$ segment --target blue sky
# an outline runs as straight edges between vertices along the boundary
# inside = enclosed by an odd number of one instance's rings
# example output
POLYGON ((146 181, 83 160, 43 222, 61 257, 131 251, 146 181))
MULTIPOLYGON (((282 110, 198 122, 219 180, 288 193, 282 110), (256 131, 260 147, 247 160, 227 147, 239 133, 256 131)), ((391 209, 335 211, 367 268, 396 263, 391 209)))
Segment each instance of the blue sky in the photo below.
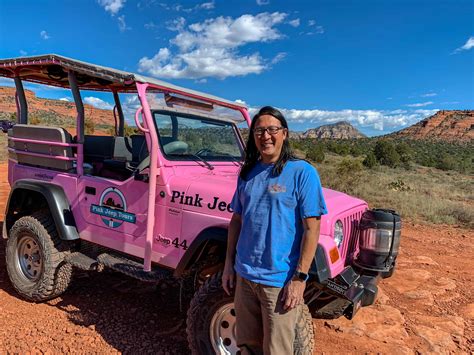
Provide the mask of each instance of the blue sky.
MULTIPOLYGON (((140 0, 24 1, 0 0, 0 58, 56 53, 81 60, 156 77, 173 83, 230 99, 243 101, 253 109, 269 104, 282 109, 292 130, 300 131, 345 119, 368 135, 384 134, 410 125, 442 109, 474 109, 474 1, 402 0, 339 1, 214 0, 188 1, 140 0)), ((100 94, 88 95, 86 101, 99 107, 110 107, 110 98, 100 94)), ((33 86, 39 97, 67 98, 60 90, 39 90, 33 86)), ((0 80, 0 85, 8 85, 8 81, 0 80)))

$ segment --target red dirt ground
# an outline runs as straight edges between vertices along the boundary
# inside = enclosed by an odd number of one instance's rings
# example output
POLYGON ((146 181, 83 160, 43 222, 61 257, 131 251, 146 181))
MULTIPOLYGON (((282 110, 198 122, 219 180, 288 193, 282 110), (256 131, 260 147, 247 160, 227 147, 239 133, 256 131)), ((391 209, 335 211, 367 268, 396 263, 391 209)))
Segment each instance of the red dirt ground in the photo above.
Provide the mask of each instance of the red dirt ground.
MULTIPOLYGON (((398 267, 393 277, 382 281, 376 305, 362 309, 352 321, 343 318, 329 321, 314 320, 316 336, 316 354, 355 353, 359 354, 376 353, 416 354, 421 353, 473 353, 474 287, 474 231, 450 226, 421 225, 407 222, 403 226, 402 239, 398 267)), ((187 354, 184 317, 179 311, 176 289, 162 286, 159 290, 113 273, 79 274, 68 291, 62 296, 49 302, 38 304, 29 303, 18 298, 9 282, 5 269, 4 254, 4 243, 0 241, 0 353, 44 353, 53 354, 64 353, 87 354, 94 353, 187 354)), ((8 190, 6 163, 0 163, 0 211, 4 211, 8 190)))

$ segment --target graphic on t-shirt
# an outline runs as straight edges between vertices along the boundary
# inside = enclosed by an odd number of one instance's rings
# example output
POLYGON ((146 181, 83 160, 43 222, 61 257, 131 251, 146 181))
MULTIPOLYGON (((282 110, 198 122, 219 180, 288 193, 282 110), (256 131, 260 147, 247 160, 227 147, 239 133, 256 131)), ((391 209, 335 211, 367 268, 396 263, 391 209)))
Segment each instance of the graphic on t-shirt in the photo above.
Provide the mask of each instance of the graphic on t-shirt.
POLYGON ((277 184, 273 184, 268 186, 268 191, 273 194, 273 193, 277 193, 286 192, 286 186, 277 184))

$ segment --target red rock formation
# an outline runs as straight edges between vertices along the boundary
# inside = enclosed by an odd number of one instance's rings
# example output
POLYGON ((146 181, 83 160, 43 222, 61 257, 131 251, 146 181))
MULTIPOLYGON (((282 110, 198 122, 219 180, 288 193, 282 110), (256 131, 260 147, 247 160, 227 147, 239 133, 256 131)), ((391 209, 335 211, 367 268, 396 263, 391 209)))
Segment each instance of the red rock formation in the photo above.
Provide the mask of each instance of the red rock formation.
MULTIPOLYGON (((29 90, 25 90, 28 106, 28 110, 30 114, 34 114, 36 112, 47 112, 56 114, 65 119, 65 125, 69 126, 69 125, 73 126, 77 115, 74 103, 65 101, 50 99, 38 98, 34 92, 29 90)), ((99 109, 84 103, 84 107, 86 119, 91 119, 96 125, 100 124, 113 125, 114 120, 112 110, 107 110, 99 109)), ((16 113, 15 94, 15 88, 9 87, 0 87, 0 112, 8 114, 16 113)))
POLYGON ((462 142, 471 142, 474 138, 474 110, 443 110, 436 113, 436 114, 400 131, 396 132, 391 135, 393 137, 404 137, 414 139, 429 139, 462 142))

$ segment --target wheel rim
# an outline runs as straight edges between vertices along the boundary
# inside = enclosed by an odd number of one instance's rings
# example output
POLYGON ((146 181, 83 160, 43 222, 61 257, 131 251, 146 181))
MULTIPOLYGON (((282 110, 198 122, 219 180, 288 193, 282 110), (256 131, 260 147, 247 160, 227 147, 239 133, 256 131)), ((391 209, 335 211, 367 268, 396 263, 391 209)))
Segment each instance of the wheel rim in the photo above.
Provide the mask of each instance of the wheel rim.
POLYGON ((29 236, 24 236, 19 240, 17 249, 18 251, 18 265, 19 269, 24 277, 29 280, 33 282, 37 281, 40 277, 42 272, 43 266, 43 261, 40 247, 37 241, 33 237, 29 236))
POLYGON ((235 354, 240 354, 236 339, 236 321, 234 303, 230 303, 220 307, 213 316, 210 325, 210 340, 216 354, 222 355, 235 354))

